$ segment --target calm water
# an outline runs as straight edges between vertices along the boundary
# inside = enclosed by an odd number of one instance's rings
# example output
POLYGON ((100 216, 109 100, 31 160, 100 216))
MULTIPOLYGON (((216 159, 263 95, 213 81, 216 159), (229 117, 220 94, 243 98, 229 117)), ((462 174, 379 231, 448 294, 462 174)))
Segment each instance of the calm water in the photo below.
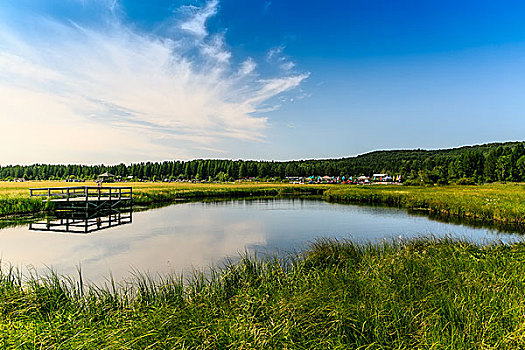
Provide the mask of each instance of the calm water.
POLYGON ((361 242, 396 239, 430 235, 437 237, 446 236, 464 238, 475 242, 486 243, 497 241, 510 242, 523 239, 520 235, 500 232, 494 229, 474 228, 467 226, 433 221, 423 216, 412 216, 402 209, 332 204, 317 200, 297 199, 261 200, 179 204, 157 209, 133 213, 133 223, 85 234, 30 231, 27 225, 0 230, 0 254, 3 261, 22 268, 32 267, 38 271, 45 271, 52 268, 60 274, 77 275, 77 266, 81 266, 85 279, 97 283, 103 282, 111 274, 117 280, 128 278, 132 269, 153 274, 171 272, 184 273, 196 268, 201 269, 224 262, 224 258, 234 258, 244 251, 263 253, 282 252, 300 250, 318 237, 332 237, 357 240, 361 242))

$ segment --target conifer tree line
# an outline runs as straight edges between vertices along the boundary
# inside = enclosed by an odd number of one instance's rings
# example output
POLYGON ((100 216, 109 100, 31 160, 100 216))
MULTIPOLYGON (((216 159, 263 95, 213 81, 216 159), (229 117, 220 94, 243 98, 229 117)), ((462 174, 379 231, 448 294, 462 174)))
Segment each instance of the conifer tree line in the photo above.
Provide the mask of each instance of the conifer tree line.
POLYGON ((470 183, 477 183, 501 181, 525 181, 525 142, 507 142, 440 150, 413 150, 377 151, 350 158, 315 160, 283 161, 259 161, 203 159, 183 161, 144 162, 127 165, 121 164, 108 166, 104 165, 60 165, 38 164, 26 166, 16 165, 0 166, 0 179, 5 180, 15 179, 38 180, 77 179, 89 180, 97 178, 100 173, 108 172, 124 179, 131 177, 136 180, 187 180, 232 181, 237 179, 252 178, 263 180, 277 180, 292 177, 330 176, 347 178, 376 173, 387 173, 393 176, 400 175, 406 183, 419 184, 443 183, 463 181, 470 183))

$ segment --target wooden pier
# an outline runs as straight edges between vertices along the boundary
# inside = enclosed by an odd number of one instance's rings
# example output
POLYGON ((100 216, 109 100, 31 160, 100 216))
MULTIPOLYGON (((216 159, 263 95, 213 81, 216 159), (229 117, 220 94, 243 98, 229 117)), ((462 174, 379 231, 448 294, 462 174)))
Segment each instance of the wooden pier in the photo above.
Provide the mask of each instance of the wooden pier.
POLYGON ((78 186, 76 187, 61 187, 39 188, 33 188, 29 189, 30 193, 30 197, 38 197, 46 199, 54 204, 56 210, 98 210, 113 209, 132 206, 133 198, 132 187, 107 187, 85 186, 78 186))

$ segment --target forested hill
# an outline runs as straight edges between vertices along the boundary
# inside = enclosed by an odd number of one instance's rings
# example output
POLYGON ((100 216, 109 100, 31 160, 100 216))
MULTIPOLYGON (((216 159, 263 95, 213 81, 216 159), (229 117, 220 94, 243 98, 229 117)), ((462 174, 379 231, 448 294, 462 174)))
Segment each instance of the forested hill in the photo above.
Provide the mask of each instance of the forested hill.
POLYGON ((185 161, 145 162, 128 165, 122 164, 109 166, 101 165, 92 166, 78 165, 56 165, 38 164, 27 166, 0 166, 0 178, 5 180, 16 179, 93 179, 103 172, 109 172, 122 178, 158 180, 171 179, 191 179, 225 181, 242 178, 275 179, 299 176, 305 177, 316 176, 347 176, 371 175, 375 173, 387 173, 391 175, 401 175, 403 180, 412 183, 443 183, 465 179, 471 182, 516 181, 525 181, 525 142, 505 142, 438 150, 404 150, 376 151, 353 157, 337 159, 305 160, 280 162, 272 161, 255 161, 203 159, 185 161))
MULTIPOLYGON (((432 150, 414 149, 416 150, 393 150, 375 151, 363 154, 355 157, 344 158, 337 160, 347 167, 358 169, 358 172, 365 174, 372 172, 385 172, 406 173, 412 170, 432 170, 436 166, 449 166, 452 161, 455 164, 467 160, 472 163, 472 158, 481 155, 485 158, 492 152, 491 159, 494 155, 503 156, 515 149, 517 152, 515 156, 519 155, 518 160, 523 154, 522 148, 525 144, 524 140, 519 142, 491 143, 482 145, 466 146, 456 148, 432 150)), ((471 171, 474 172, 475 164, 468 164, 472 168, 471 171)), ((463 164, 463 168, 467 165, 463 164)))
POLYGON ((423 162, 425 159, 430 158, 436 161, 448 161, 466 152, 480 152, 486 155, 492 150, 499 148, 497 147, 511 148, 525 144, 525 140, 518 142, 490 143, 481 145, 467 146, 447 149, 429 150, 418 149, 414 150, 383 150, 366 153, 355 157, 345 158, 340 160, 355 160, 363 163, 370 162, 368 163, 388 162, 387 167, 394 163, 400 164, 403 161, 414 161, 414 160, 423 162))

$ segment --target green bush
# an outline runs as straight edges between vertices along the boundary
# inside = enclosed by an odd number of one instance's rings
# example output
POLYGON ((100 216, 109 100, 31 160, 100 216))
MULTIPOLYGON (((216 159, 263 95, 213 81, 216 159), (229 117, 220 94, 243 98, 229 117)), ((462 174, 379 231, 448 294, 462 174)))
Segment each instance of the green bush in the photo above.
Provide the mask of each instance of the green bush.
POLYGON ((456 182, 457 185, 475 185, 476 183, 473 179, 469 178, 460 178, 462 179, 458 179, 456 182))
POLYGON ((438 185, 449 185, 449 183, 447 179, 445 178, 439 178, 437 182, 438 185))

